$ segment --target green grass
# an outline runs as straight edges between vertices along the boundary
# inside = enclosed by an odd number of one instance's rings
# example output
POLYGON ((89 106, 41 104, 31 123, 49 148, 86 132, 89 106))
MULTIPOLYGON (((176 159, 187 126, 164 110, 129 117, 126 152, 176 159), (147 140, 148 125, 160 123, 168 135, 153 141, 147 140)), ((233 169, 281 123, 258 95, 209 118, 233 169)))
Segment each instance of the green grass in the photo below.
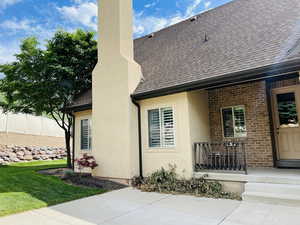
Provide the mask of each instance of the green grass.
POLYGON ((97 194, 103 193, 105 191, 100 189, 86 188, 79 187, 67 184, 58 178, 53 176, 43 175, 36 172, 39 170, 53 168, 59 168, 67 166, 65 160, 60 160, 58 161, 46 161, 40 162, 20 163, 12 164, 8 166, 0 166, 0 217, 11 214, 39 208, 53 205, 97 194))

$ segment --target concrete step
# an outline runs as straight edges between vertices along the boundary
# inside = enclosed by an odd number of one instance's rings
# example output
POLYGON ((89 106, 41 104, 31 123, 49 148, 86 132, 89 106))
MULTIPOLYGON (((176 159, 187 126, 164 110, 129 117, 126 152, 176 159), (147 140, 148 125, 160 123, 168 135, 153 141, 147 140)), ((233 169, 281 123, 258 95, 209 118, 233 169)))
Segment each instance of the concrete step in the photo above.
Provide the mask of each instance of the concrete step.
POLYGON ((253 183, 246 183, 245 187, 245 191, 242 195, 243 201, 257 202, 275 204, 279 204, 300 207, 300 185, 280 184, 253 183))
POLYGON ((277 194, 283 194, 298 195, 300 198, 300 185, 286 184, 277 184, 259 183, 251 183, 251 182, 245 184, 245 192, 263 192, 277 194))

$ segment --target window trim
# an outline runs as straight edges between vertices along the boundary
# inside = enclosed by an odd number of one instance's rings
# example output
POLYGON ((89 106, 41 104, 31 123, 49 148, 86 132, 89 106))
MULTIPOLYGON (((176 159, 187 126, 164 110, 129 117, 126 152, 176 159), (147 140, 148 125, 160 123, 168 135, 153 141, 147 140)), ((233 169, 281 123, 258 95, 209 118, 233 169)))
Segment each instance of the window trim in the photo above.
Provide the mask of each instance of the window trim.
POLYGON ((150 108, 146 109, 147 123, 147 130, 148 148, 150 151, 152 150, 156 150, 163 149, 161 150, 171 149, 175 149, 176 147, 176 128, 175 115, 175 111, 173 106, 159 106, 161 107, 150 108), (167 108, 172 109, 173 121, 173 128, 174 144, 171 146, 162 145, 163 143, 163 130, 164 130, 161 125, 162 125, 161 110, 164 109, 169 109, 167 108), (150 144, 150 127, 149 112, 153 110, 159 110, 160 129, 160 135, 161 145, 157 147, 151 147, 150 144))
POLYGON ((86 152, 87 151, 92 151, 92 129, 91 118, 81 118, 80 121, 80 151, 86 152), (83 149, 82 146, 82 121, 83 121, 86 120, 88 121, 88 147, 87 149, 83 149), (91 138, 91 142, 90 144, 90 140, 91 138))
POLYGON ((221 119, 222 132, 222 135, 223 139, 244 139, 248 137, 247 127, 246 114, 246 106, 244 105, 234 105, 232 106, 221 107, 220 109, 221 119), (233 123, 235 127, 235 125, 234 110, 232 110, 236 107, 243 107, 244 109, 244 116, 245 120, 244 123, 245 121, 246 135, 243 137, 237 137, 236 134, 235 129, 233 129, 234 135, 233 137, 225 137, 224 121, 223 118, 223 109, 227 109, 231 108, 233 113, 233 123))

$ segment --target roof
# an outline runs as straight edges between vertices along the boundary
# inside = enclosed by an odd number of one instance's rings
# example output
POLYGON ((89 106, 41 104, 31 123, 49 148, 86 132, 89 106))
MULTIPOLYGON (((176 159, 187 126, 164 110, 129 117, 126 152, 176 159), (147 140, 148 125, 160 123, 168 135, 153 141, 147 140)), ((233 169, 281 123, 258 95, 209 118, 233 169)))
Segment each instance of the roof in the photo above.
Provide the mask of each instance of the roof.
POLYGON ((92 104, 92 89, 89 89, 76 96, 74 101, 73 102, 72 106, 69 108, 72 108, 74 110, 78 109, 80 112, 83 109, 87 109, 91 108, 92 104))
MULTIPOLYGON (((145 36, 134 41, 135 60, 141 65, 144 78, 135 91, 134 95, 140 96, 174 87, 187 86, 195 82, 200 83, 209 80, 217 80, 232 74, 238 74, 259 68, 268 68, 280 63, 300 59, 300 0, 237 0, 198 15, 194 21, 189 19, 154 33, 153 37, 145 36)), ((91 91, 85 93, 85 99, 89 96, 91 104, 91 91)))

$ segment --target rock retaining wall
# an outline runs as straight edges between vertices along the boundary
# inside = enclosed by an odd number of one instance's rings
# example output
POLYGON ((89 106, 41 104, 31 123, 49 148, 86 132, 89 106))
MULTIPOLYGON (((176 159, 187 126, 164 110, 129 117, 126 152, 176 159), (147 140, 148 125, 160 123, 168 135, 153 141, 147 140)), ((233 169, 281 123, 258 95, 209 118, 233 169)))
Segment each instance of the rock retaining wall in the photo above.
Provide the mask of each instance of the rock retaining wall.
POLYGON ((0 145, 0 165, 5 165, 14 162, 22 162, 38 160, 50 160, 61 159, 66 157, 66 149, 62 148, 48 147, 30 147, 14 146, 0 145))

